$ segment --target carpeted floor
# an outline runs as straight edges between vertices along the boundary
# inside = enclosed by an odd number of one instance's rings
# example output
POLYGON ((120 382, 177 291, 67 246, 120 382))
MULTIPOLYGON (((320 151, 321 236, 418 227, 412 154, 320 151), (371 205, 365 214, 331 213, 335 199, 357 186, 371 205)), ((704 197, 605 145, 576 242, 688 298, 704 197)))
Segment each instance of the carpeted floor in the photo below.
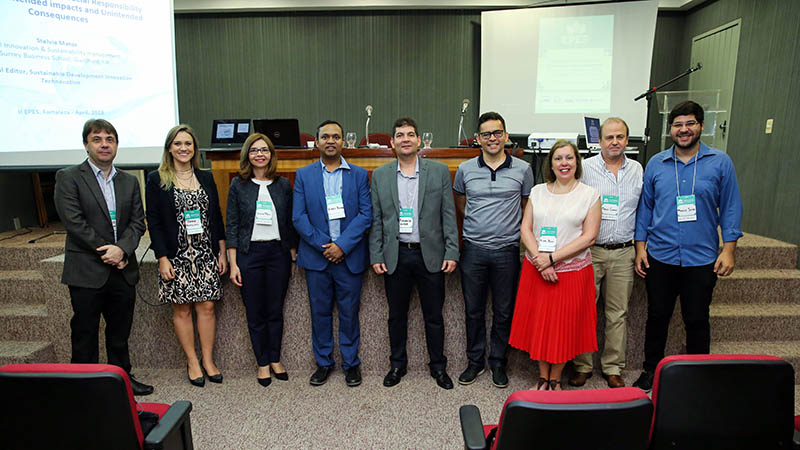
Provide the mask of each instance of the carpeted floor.
MULTIPOLYGON (((311 387, 308 382, 309 373, 291 372, 289 382, 275 381, 264 389, 255 381, 255 372, 233 371, 225 372, 224 384, 207 383, 203 389, 189 385, 184 370, 135 370, 136 378, 156 386, 155 394, 137 398, 141 401, 170 403, 179 400, 190 400, 194 406, 191 416, 195 449, 298 449, 314 448, 339 449, 463 449, 457 408, 465 404, 474 404, 480 408, 484 423, 496 423, 505 398, 515 390, 526 389, 535 383, 529 374, 510 374, 510 386, 506 389, 494 388, 488 370, 471 386, 456 385, 452 391, 441 390, 426 373, 408 373, 396 387, 386 388, 382 386, 383 373, 366 373, 362 386, 350 388, 345 385, 343 372, 337 368, 323 387, 311 387)), ((606 382, 596 373, 587 383, 586 388, 604 388, 606 382)), ((623 375, 628 385, 638 376, 638 372, 626 371, 623 375)), ((461 368, 449 371, 455 382, 461 368)))

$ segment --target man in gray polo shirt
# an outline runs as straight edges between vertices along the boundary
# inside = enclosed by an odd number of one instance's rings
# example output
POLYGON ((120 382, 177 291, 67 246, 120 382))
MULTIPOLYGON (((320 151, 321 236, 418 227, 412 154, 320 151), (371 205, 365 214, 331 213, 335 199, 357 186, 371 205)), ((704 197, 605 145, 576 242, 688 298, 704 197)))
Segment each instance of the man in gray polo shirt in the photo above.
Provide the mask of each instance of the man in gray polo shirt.
MULTIPOLYGON (((643 172, 641 164, 625 157, 624 153, 628 140, 628 126, 622 119, 613 117, 605 120, 600 128, 601 154, 584 160, 582 182, 599 190, 602 204, 602 220, 599 233, 591 250, 597 299, 602 295, 605 301, 605 343, 601 358, 602 374, 611 388, 626 386, 620 374, 625 365, 628 302, 632 291, 634 276, 633 266, 635 254, 633 239, 636 222, 636 212, 642 188, 643 172)), ((576 371, 567 382, 573 386, 582 386, 592 375, 593 364, 591 353, 583 353, 572 360, 576 371)))
POLYGON ((492 374, 492 383, 501 389, 509 385, 506 370, 506 356, 520 267, 520 230, 522 213, 534 183, 529 164, 506 153, 504 147, 508 138, 503 117, 495 112, 486 112, 478 118, 478 141, 481 146, 481 154, 460 164, 453 185, 457 210, 463 215, 463 239, 461 257, 461 279, 465 305, 468 365, 457 381, 463 385, 471 384, 484 371, 486 347, 485 313, 487 291, 491 287, 493 316, 488 361, 492 374))

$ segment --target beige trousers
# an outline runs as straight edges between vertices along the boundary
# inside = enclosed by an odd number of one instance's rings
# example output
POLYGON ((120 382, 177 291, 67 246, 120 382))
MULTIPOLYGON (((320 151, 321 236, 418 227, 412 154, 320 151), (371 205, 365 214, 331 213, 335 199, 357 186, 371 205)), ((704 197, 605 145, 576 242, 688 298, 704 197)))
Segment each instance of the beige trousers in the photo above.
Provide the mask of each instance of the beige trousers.
MULTIPOLYGON (((629 300, 633 288, 635 247, 632 246, 614 250, 606 250, 600 247, 592 246, 591 250, 597 302, 601 294, 605 300, 605 343, 601 358, 602 372, 608 375, 619 375, 624 368, 626 360, 627 328, 626 324, 629 300)), ((587 373, 593 370, 592 353, 582 353, 572 360, 577 371, 587 373)))

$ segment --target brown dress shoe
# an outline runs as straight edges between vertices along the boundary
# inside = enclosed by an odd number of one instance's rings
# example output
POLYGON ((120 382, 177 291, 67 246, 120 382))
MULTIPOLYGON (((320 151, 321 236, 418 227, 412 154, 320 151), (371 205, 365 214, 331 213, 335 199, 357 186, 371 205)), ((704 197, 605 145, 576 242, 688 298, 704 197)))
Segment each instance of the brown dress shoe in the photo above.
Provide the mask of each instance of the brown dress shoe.
POLYGON ((575 372, 568 380, 568 384, 572 386, 579 387, 585 385, 586 381, 593 376, 592 372, 585 373, 587 372, 575 372))
POLYGON ((623 379, 620 375, 609 375, 603 374, 603 376, 606 380, 609 387, 612 388, 616 388, 625 387, 625 383, 623 379))

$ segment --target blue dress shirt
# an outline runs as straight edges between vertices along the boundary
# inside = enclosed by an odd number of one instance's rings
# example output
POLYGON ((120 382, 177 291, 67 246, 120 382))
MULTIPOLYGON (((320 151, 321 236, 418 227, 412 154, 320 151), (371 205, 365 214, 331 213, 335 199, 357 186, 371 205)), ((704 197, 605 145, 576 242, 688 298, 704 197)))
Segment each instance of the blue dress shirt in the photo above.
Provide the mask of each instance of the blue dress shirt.
MULTIPOLYGON (((323 186, 326 197, 332 195, 342 195, 342 170, 351 170, 345 159, 341 156, 341 165, 332 172, 328 171, 321 159, 320 161, 323 177, 323 186)), ((341 223, 343 219, 329 219, 329 231, 331 242, 335 242, 341 234, 341 223)))
POLYGON ((723 242, 734 242, 743 235, 741 231, 742 205, 735 171, 732 160, 726 153, 708 146, 701 142, 698 154, 686 164, 674 155, 674 146, 657 154, 647 164, 637 215, 635 241, 647 241, 647 252, 660 262, 673 265, 690 267, 711 264, 717 259, 719 251, 719 239, 717 228, 721 226, 723 242), (677 222, 677 195, 691 195, 695 168, 697 173, 694 188, 697 214, 697 221, 677 222))

